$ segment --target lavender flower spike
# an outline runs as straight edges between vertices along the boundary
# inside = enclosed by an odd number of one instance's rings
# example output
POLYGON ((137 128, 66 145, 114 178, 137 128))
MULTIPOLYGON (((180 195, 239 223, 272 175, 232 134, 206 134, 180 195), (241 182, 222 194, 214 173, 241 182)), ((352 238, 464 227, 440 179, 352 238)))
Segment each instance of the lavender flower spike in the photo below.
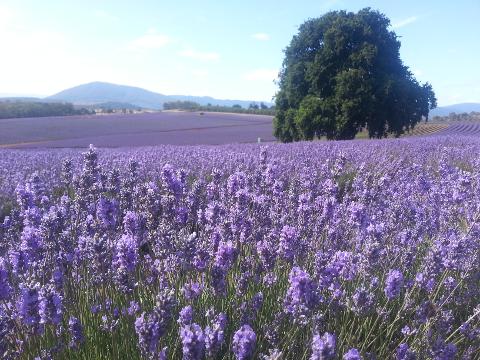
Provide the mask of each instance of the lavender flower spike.
POLYGON ((312 354, 309 360, 325 360, 334 359, 335 353, 336 340, 335 336, 331 334, 326 332, 323 336, 318 335, 320 334, 315 334, 312 341, 312 354))
POLYGON ((400 293, 403 287, 404 281, 403 275, 400 271, 396 270, 390 270, 387 277, 384 290, 386 297, 390 300, 391 300, 397 297, 400 293))
POLYGON ((235 332, 233 339, 232 347, 234 355, 237 360, 245 360, 253 358, 256 342, 256 335, 252 328, 248 325, 243 325, 240 329, 235 332))

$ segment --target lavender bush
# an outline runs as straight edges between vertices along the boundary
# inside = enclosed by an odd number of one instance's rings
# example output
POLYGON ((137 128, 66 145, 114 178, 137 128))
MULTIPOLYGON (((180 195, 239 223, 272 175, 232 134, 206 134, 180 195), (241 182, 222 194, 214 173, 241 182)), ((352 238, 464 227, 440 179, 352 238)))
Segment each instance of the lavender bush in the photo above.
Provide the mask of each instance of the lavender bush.
POLYGON ((141 359, 480 359, 480 141, 472 137, 434 137, 427 139, 323 143, 273 144, 266 147, 247 145, 98 150, 92 147, 82 154, 77 150, 45 151, 2 151, 0 161, 0 350, 1 358, 141 359))

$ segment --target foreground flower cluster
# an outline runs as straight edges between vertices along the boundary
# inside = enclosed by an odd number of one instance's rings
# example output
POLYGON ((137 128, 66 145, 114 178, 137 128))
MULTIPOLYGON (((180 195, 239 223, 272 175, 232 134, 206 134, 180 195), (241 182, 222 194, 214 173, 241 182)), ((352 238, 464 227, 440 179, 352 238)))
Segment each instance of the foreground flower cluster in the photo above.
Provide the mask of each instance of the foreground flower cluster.
POLYGON ((0 216, 0 354, 2 358, 36 358, 103 359, 113 358, 182 359, 480 359, 480 159, 480 145, 471 139, 460 145, 448 139, 423 140, 272 145, 267 148, 250 145, 220 148, 180 148, 169 164, 153 150, 119 153, 90 149, 81 155, 71 152, 72 160, 63 160, 60 174, 52 161, 50 178, 34 173, 16 187, 15 192, 3 191, 12 203, 0 216), (117 166, 125 155, 132 159, 117 166))

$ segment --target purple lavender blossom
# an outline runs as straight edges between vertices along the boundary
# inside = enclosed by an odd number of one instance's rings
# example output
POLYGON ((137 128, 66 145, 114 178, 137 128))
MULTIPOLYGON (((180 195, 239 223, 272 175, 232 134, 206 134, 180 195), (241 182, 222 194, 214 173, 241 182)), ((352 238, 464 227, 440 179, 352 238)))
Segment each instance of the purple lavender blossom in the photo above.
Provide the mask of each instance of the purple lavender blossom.
POLYGON ((133 300, 131 300, 129 306, 126 311, 128 315, 133 316, 137 314, 140 310, 140 306, 139 303, 133 300))
POLYGON ((292 262, 296 253, 296 249, 298 248, 298 233, 295 227, 285 225, 282 229, 280 233, 280 237, 278 251, 279 256, 283 257, 286 261, 292 262))
POLYGON ((357 273, 358 268, 357 263, 357 259, 355 255, 351 252, 347 251, 338 251, 333 254, 327 267, 327 273, 334 278, 340 277, 339 278, 345 281, 350 281, 354 279, 357 273))
POLYGON ((404 280, 403 276, 401 272, 397 270, 390 270, 388 274, 387 278, 385 282, 385 286, 384 290, 386 297, 390 300, 394 299, 394 298, 398 297, 403 287, 404 281, 404 280))
POLYGON ((211 324, 206 327, 204 331, 205 339, 205 344, 206 352, 209 357, 214 357, 221 347, 225 341, 225 334, 224 334, 227 323, 227 318, 225 314, 219 313, 211 322, 211 324))
POLYGON ((41 235, 39 230, 35 228, 30 226, 26 226, 23 230, 21 235, 21 239, 20 250, 27 254, 30 261, 38 260, 40 257, 41 251, 43 247, 43 243, 41 235))
POLYGON ((415 352, 411 350, 410 349, 407 343, 401 343, 396 352, 396 359, 399 360, 415 360, 416 358, 415 352))
POLYGON ((432 355, 434 360, 453 360, 456 358, 457 350, 457 346, 453 343, 446 343, 443 339, 439 338, 434 342, 434 343, 432 347, 432 355))
POLYGON ((252 328, 248 325, 243 325, 240 329, 236 331, 233 337, 232 345, 232 349, 236 359, 239 360, 245 360, 253 358, 256 342, 256 335, 252 328))
POLYGON ((220 242, 218 249, 215 256, 215 266, 225 271, 229 269, 232 265, 235 260, 237 253, 236 249, 231 241, 226 242, 220 242))
POLYGON ((270 349, 268 355, 263 355, 262 359, 265 360, 279 360, 283 359, 283 354, 279 349, 275 348, 276 349, 270 349))
POLYGON ((180 311, 178 320, 177 321, 180 326, 186 326, 192 323, 193 321, 193 308, 189 305, 185 307, 180 311))
POLYGON ((185 284, 182 288, 182 293, 186 300, 188 300, 188 301, 197 299, 202 294, 204 287, 202 283, 198 282, 190 282, 185 284))
POLYGON ((138 337, 138 344, 140 349, 145 356, 150 356, 157 353, 160 337, 163 336, 164 331, 162 321, 158 314, 156 312, 148 313, 143 312, 136 320, 135 323, 135 330, 138 337))
POLYGON ((27 284, 29 283, 20 284, 20 296, 16 304, 19 316, 23 323, 27 326, 34 328, 38 326, 40 322, 39 307, 39 295, 40 283, 27 284))
POLYGON ((167 360, 167 349, 169 348, 165 347, 159 352, 158 356, 158 360, 167 360))
POLYGON ((318 335, 320 334, 315 334, 312 341, 312 354, 309 360, 325 360, 334 359, 335 355, 336 340, 335 336, 327 332, 322 336, 318 335))
POLYGON ((261 292, 257 292, 253 297, 251 301, 252 310, 255 312, 258 312, 261 308, 263 304, 264 298, 263 293, 261 292))
POLYGON ((162 179, 168 190, 172 192, 175 196, 180 196, 182 189, 182 184, 180 180, 176 177, 173 167, 169 164, 165 164, 163 167, 162 172, 162 179))
POLYGON ((343 360, 361 360, 363 359, 360 353, 357 349, 353 348, 343 355, 343 360))
POLYGON ((105 197, 101 197, 98 202, 97 207, 97 213, 96 211, 97 218, 102 226, 106 229, 110 229, 114 228, 117 222, 118 214, 118 204, 116 200, 111 200, 105 197))
POLYGON ((83 327, 80 322, 77 318, 72 316, 70 318, 68 323, 69 331, 71 339, 69 345, 72 348, 77 348, 82 344, 85 342, 84 334, 83 331, 83 327))
POLYGON ((9 349, 11 345, 9 341, 9 335, 11 334, 12 330, 12 324, 10 320, 1 307, 0 308, 0 354, 4 355, 8 354, 9 349))
POLYGON ((0 258, 0 301, 6 300, 10 297, 12 289, 10 285, 9 280, 7 269, 5 265, 5 262, 3 258, 0 258))
POLYGON ((366 289, 362 287, 356 289, 352 297, 352 302, 351 306, 353 311, 360 315, 366 314, 372 310, 374 302, 373 294, 366 289))
POLYGON ((17 202, 22 210, 26 210, 27 209, 34 206, 34 194, 30 191, 24 187, 19 185, 15 190, 16 194, 16 198, 17 202))
POLYGON ((175 307, 176 303, 173 292, 167 288, 163 288, 157 296, 155 306, 153 311, 149 313, 143 312, 140 316, 136 318, 135 325, 135 330, 138 337, 138 345, 141 351, 145 356, 149 357, 158 355, 159 351, 158 347, 160 338, 164 335, 173 316, 173 308, 175 307))
POLYGON ((58 292, 52 284, 43 286, 40 290, 39 295, 39 306, 40 324, 50 324, 59 325, 62 319, 63 315, 63 299, 62 295, 58 292))
POLYGON ((133 288, 133 273, 137 265, 138 257, 138 245, 136 239, 131 235, 123 235, 117 242, 115 246, 115 254, 112 262, 112 266, 115 272, 114 276, 117 283, 124 291, 131 291, 133 288))
POLYGON ((133 236, 137 236, 140 227, 140 223, 138 215, 135 212, 131 211, 127 211, 127 212, 124 217, 123 222, 124 232, 128 235, 133 236))
POLYGON ((309 274, 300 268, 295 266, 291 271, 289 277, 289 286, 284 301, 284 309, 286 313, 291 315, 296 322, 305 323, 309 320, 309 315, 318 301, 318 298, 315 285, 309 274))
POLYGON ((173 317, 173 311, 177 303, 174 295, 174 291, 168 288, 162 288, 156 298, 154 310, 160 317, 164 330, 173 317))
POLYGON ((194 324, 182 326, 180 330, 180 337, 182 342, 183 358, 185 360, 198 360, 203 359, 204 355, 205 347, 205 337, 202 328, 198 324, 192 323, 194 324))
POLYGON ((277 251, 278 249, 277 245, 273 239, 277 236, 274 234, 268 234, 264 239, 256 243, 256 250, 264 268, 270 270, 274 268, 277 255, 277 251))
POLYGON ((211 280, 211 284, 214 290, 216 295, 224 295, 226 292, 227 285, 226 278, 227 275, 225 270, 220 267, 215 266, 212 268, 211 275, 212 279, 211 280))

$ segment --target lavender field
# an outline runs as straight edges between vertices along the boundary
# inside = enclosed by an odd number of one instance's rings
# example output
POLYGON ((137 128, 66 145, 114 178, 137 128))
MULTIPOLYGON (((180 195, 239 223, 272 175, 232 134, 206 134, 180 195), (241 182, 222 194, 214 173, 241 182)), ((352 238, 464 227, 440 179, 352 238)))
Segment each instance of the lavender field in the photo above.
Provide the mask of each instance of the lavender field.
POLYGON ((131 359, 480 359, 480 138, 454 135, 393 140, 202 146, 168 146, 108 149, 0 150, 0 352, 4 358, 131 359))
POLYGON ((165 144, 184 145, 207 144, 249 143, 256 142, 259 137, 265 141, 273 141, 272 116, 236 114, 188 112, 157 112, 157 113, 101 115, 65 116, 37 118, 0 119, 0 147, 15 148, 66 148, 75 147, 86 148, 92 143, 102 147, 151 146, 165 144))

